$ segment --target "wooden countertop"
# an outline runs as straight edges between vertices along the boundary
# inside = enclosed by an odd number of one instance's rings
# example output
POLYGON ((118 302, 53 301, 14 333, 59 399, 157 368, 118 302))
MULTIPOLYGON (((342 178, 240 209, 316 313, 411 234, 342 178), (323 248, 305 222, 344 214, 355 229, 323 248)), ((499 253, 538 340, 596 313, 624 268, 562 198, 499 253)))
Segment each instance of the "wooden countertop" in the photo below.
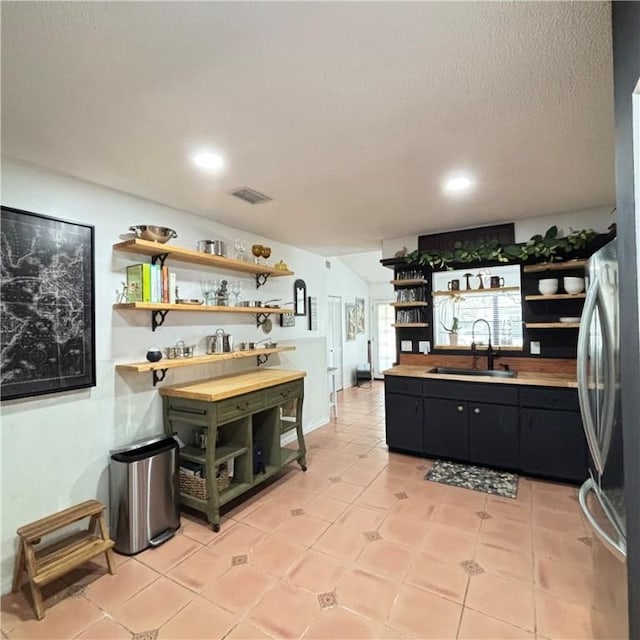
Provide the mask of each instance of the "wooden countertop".
POLYGON ((410 377, 479 383, 502 384, 525 386, 539 386, 569 388, 578 388, 575 375, 556 373, 548 373, 517 371, 515 378, 492 377, 486 376, 473 376, 449 374, 437 374, 432 372, 435 367, 412 365, 398 365, 383 372, 385 376, 390 375, 410 377))
POLYGON ((276 369, 259 369, 253 371, 170 386, 160 387, 160 395, 166 396, 208 401, 217 401, 300 379, 306 377, 306 372, 276 369))

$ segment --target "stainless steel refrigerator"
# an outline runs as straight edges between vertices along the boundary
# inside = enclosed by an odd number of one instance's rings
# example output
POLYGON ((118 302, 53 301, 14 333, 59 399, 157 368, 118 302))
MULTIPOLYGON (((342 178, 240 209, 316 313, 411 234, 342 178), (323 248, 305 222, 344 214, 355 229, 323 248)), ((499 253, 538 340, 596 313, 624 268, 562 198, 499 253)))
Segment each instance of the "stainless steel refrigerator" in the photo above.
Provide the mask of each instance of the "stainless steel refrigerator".
POLYGON ((588 286, 578 341, 578 387, 582 419, 590 454, 590 476, 580 488, 579 503, 592 531, 594 572, 596 592, 595 605, 592 609, 592 619, 595 635, 599 638, 625 638, 629 637, 626 548, 627 544, 624 487, 623 441, 620 398, 620 331, 618 289, 618 265, 617 240, 613 240, 593 255, 588 262, 588 286))

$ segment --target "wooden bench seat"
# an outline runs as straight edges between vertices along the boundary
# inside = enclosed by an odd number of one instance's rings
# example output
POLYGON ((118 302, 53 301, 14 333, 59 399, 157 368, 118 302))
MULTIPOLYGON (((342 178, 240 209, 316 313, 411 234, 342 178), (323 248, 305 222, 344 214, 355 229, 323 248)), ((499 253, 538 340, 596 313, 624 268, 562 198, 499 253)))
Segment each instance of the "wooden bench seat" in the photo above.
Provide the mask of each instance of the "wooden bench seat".
POLYGON ((105 505, 95 500, 89 500, 21 527, 17 531, 20 541, 13 582, 13 592, 18 591, 25 568, 28 575, 36 615, 39 620, 45 616, 40 588, 104 552, 110 574, 115 574, 115 567, 111 550, 115 543, 109 538, 104 518, 105 505), (87 530, 76 531, 44 547, 35 547, 45 535, 52 533, 86 518, 90 518, 87 530))

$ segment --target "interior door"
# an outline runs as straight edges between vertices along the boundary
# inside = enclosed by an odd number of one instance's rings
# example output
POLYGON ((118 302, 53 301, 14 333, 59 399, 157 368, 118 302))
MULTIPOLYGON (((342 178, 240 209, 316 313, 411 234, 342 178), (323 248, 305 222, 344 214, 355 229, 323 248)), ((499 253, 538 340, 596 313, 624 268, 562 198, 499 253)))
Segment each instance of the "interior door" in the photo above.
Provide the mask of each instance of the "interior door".
POLYGON ((328 327, 328 337, 327 341, 328 355, 327 361, 329 367, 336 367, 335 375, 336 381, 336 390, 341 390, 343 387, 343 354, 342 347, 343 343, 342 328, 342 298, 338 296, 328 296, 328 303, 329 316, 328 327))
POLYGON ((395 320, 394 309, 391 305, 391 300, 374 300, 372 303, 373 335, 372 363, 374 378, 380 379, 384 378, 382 372, 392 367, 395 361, 396 351, 395 330, 392 326, 395 320))

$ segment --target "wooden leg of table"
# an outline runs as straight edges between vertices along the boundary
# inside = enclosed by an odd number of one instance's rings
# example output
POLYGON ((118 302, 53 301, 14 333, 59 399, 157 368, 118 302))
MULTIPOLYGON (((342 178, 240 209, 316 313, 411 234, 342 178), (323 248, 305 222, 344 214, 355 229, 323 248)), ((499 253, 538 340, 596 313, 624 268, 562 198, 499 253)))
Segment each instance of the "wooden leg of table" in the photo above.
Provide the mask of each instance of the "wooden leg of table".
MULTIPOLYGON (((105 553, 105 557, 107 562, 109 573, 112 575, 114 575, 116 571, 115 562, 113 556, 112 550, 108 549, 105 553)), ((108 540, 109 536, 104 518, 104 513, 99 516, 98 522, 103 540, 108 540)))
POLYGON ((24 543, 22 539, 20 539, 18 554, 15 561, 14 572, 12 587, 12 592, 16 592, 19 590, 23 574, 25 569, 24 550, 24 543))

